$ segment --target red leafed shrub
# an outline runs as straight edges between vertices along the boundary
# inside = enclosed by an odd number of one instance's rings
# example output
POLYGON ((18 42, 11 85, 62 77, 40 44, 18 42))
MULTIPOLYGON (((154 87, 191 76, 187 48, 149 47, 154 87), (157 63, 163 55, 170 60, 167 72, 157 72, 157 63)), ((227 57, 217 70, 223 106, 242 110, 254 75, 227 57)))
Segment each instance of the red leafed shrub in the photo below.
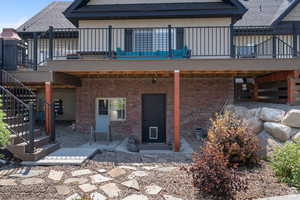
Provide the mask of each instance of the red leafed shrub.
POLYGON ((247 187, 246 181, 242 178, 236 170, 228 167, 228 159, 223 153, 216 145, 207 143, 202 149, 200 153, 194 154, 193 158, 194 162, 188 170, 191 174, 193 178, 193 183, 195 187, 199 188, 201 193, 204 195, 209 195, 218 199, 226 200, 227 199, 232 199, 235 193, 239 191, 244 191, 247 187))
POLYGON ((228 161, 229 166, 233 166, 237 167, 242 166, 250 166, 259 162, 259 158, 258 153, 260 149, 258 140, 255 133, 249 130, 243 120, 239 119, 233 114, 229 112, 226 112, 222 115, 216 114, 216 119, 212 121, 212 126, 208 132, 208 143, 216 144, 224 154, 224 155, 228 157, 228 161))
POLYGON ((193 159, 193 163, 191 167, 186 170, 192 175, 194 186, 200 189, 200 192, 205 195, 209 195, 214 197, 217 199, 233 199, 236 192, 241 192, 247 190, 247 182, 236 169, 241 166, 250 166, 259 162, 258 152, 259 148, 258 141, 255 134, 248 130, 246 124, 241 120, 237 118, 232 113, 226 112, 222 115, 216 115, 215 120, 212 120, 212 126, 208 132, 208 138, 203 147, 201 148, 199 153, 194 154, 193 159))

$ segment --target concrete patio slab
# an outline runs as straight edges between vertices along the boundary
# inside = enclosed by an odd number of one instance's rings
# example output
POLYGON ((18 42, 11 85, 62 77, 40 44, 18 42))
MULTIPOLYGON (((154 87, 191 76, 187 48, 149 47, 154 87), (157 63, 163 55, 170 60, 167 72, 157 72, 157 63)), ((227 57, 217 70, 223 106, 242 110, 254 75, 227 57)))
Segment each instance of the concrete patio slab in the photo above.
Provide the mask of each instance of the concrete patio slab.
POLYGON ((38 166, 42 166, 63 165, 80 165, 95 154, 98 150, 98 148, 92 147, 90 148, 62 148, 50 154, 42 159, 38 161, 32 162, 25 161, 21 163, 23 165, 38 166))

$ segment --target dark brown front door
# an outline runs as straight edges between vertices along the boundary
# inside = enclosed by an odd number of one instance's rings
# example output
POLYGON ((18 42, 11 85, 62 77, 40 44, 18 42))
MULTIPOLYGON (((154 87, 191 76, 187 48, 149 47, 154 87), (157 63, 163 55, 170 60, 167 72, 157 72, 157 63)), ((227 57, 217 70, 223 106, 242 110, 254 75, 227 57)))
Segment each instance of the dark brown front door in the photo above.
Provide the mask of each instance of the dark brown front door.
POLYGON ((166 113, 166 95, 164 94, 144 94, 142 97, 142 139, 143 143, 165 143, 166 141, 166 129, 165 125, 166 113))

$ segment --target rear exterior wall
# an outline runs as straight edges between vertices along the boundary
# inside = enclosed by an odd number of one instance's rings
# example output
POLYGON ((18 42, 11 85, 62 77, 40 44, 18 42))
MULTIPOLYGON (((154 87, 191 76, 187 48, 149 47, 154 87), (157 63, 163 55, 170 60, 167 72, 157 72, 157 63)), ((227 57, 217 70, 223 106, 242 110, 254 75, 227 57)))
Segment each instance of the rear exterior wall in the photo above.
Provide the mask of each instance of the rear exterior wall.
MULTIPOLYGON (((112 135, 113 139, 121 139, 133 135, 141 141, 142 133, 142 94, 166 94, 166 134, 168 143, 172 143, 173 127, 173 86, 174 80, 171 78, 164 78, 158 79, 154 85, 151 78, 105 78, 101 79, 85 78, 82 81, 82 86, 76 89, 76 120, 77 128, 83 132, 89 132, 91 125, 95 126, 95 106, 96 98, 126 98, 126 120, 112 122, 112 135)), ((233 78, 182 78, 181 83, 181 134, 188 136, 196 128, 203 127, 205 128, 213 113, 217 112, 224 101, 228 97, 232 101, 234 93, 233 78)))

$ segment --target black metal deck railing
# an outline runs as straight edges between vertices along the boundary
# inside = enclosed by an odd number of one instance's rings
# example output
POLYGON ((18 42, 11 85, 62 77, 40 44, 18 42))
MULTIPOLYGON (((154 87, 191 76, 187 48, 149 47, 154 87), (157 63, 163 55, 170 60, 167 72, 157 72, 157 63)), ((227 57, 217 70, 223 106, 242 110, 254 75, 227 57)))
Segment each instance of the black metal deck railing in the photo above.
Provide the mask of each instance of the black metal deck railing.
POLYGON ((170 26, 166 27, 136 28, 115 28, 111 26, 105 28, 85 28, 63 29, 55 29, 50 27, 48 31, 43 33, 35 33, 33 39, 27 39, 26 42, 28 48, 27 53, 28 60, 36 66, 42 64, 48 60, 57 59, 76 59, 89 57, 96 58, 123 59, 175 59, 206 58, 232 58, 236 59, 247 58, 291 58, 300 56, 300 30, 292 29, 294 31, 276 30, 271 27, 244 27, 226 26, 204 27, 174 27, 170 26))

